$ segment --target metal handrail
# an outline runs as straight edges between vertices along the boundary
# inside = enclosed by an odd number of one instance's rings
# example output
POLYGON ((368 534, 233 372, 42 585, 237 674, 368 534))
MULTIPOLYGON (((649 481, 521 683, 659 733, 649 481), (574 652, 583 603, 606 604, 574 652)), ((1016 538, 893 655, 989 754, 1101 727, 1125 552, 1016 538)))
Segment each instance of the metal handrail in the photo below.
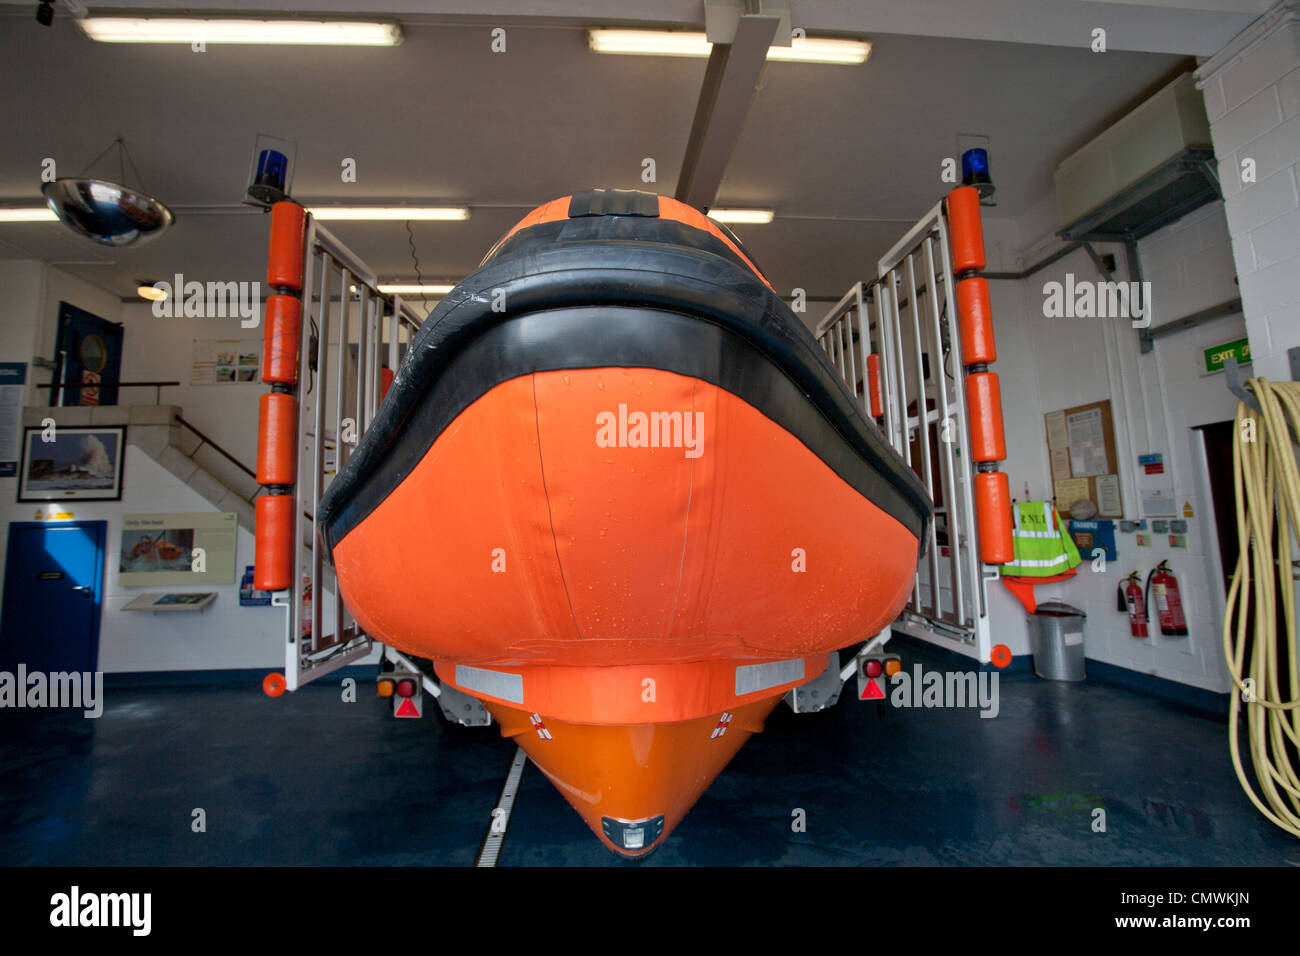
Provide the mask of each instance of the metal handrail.
POLYGON ((207 444, 249 476, 256 480, 256 473, 250 468, 236 458, 208 436, 186 420, 178 413, 174 420, 179 424, 187 428, 200 439, 200 445, 195 448, 195 452, 188 457, 192 458, 203 444, 207 444))
POLYGON ((123 381, 102 381, 90 382, 80 381, 74 382, 37 383, 36 387, 42 389, 52 389, 56 391, 51 397, 51 401, 55 400, 58 390, 88 388, 101 389, 112 388, 155 387, 155 403, 160 405, 160 388, 165 387, 180 386, 180 381, 141 381, 137 382, 123 381))

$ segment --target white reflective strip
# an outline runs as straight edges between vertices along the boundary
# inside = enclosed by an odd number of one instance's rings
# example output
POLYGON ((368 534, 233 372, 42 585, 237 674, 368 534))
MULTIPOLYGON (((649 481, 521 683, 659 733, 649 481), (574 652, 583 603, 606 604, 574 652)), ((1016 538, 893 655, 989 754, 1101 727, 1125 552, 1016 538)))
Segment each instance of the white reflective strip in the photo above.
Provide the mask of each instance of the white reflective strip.
POLYGON ((1013 538, 1059 539, 1060 535, 1059 531, 1035 531, 1013 530, 1013 538))
POLYGON ((502 672, 458 664, 455 673, 455 683, 469 691, 475 691, 493 697, 517 703, 523 703, 522 674, 502 672))
POLYGON ((805 673, 804 659, 799 658, 758 664, 737 666, 735 676, 735 696, 742 696, 803 678, 805 673))
POLYGON ((1023 567, 1051 567, 1068 561, 1068 555, 1062 554, 1054 559, 1016 559, 1008 565, 1014 567, 1018 566, 1023 567))

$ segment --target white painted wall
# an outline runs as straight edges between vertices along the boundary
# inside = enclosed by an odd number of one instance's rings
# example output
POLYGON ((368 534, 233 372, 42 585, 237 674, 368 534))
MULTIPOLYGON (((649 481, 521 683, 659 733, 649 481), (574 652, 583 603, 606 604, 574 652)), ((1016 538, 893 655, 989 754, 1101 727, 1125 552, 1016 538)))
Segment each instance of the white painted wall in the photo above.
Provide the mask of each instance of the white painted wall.
POLYGON ((35 383, 47 383, 52 379, 49 370, 31 368, 32 357, 53 358, 57 331, 58 306, 60 301, 66 301, 111 322, 121 322, 122 304, 118 298, 89 283, 58 268, 33 260, 0 260, 0 289, 4 292, 0 305, 0 362, 28 362, 26 404, 49 404, 49 389, 35 389, 35 383))
MULTIPOLYGON (((42 289, 43 264, 33 260, 0 260, 0 287, 3 291, 0 301, 0 361, 20 361, 30 363, 36 345, 42 289)), ((28 382, 32 380, 32 369, 28 368, 28 382)))
MULTIPOLYGON (((57 268, 32 260, 2 260, 0 266, 0 335, 0 362, 23 362, 28 364, 25 405, 49 405, 49 389, 36 389, 36 383, 49 383, 51 371, 32 367, 33 356, 53 357, 59 301, 66 301, 110 321, 120 321, 121 302, 97 288, 57 268)), ((33 505, 17 505, 17 478, 0 478, 0 582, 3 578, 9 522, 33 520, 33 505)))
MULTIPOLYGON (((259 381, 248 383, 191 384, 191 368, 195 339, 254 339, 260 355, 263 330, 261 323, 263 308, 259 306, 258 327, 245 329, 238 318, 179 318, 154 316, 152 304, 133 301, 120 309, 127 344, 122 371, 124 380, 177 380, 181 386, 163 389, 162 402, 181 406, 184 417, 248 467, 255 468, 257 445, 258 402, 269 389, 259 381)), ((237 491, 250 488, 249 482, 222 458, 203 449, 196 458, 207 468, 237 491)), ((350 307, 349 342, 356 342, 359 330, 359 308, 355 302, 350 307)), ((331 342, 337 341, 338 328, 337 303, 332 307, 331 342)), ((326 402, 331 422, 334 410, 333 388, 326 388, 326 402)), ((153 402, 153 390, 138 392, 135 401, 153 402)), ((333 345, 328 360, 332 369, 337 358, 333 345)))
MULTIPOLYGON (((105 672, 274 667, 283 665, 283 610, 263 607, 240 608, 237 583, 202 588, 219 592, 216 601, 201 613, 124 612, 121 606, 146 589, 119 586, 116 560, 123 513, 214 512, 214 507, 138 449, 127 444, 121 502, 76 502, 71 508, 76 520, 106 520, 108 532, 100 642, 100 666, 105 672)), ((146 307, 126 306, 115 297, 59 269, 30 261, 0 260, 0 287, 6 292, 0 304, 0 361, 31 361, 34 354, 53 355, 59 301, 66 301, 108 320, 126 322, 122 379, 165 378, 189 380, 190 340, 201 333, 164 322, 191 324, 209 321, 202 334, 206 337, 228 337, 210 334, 210 320, 155 320, 146 307)), ((200 417, 225 435, 237 438, 245 431, 256 434, 256 396, 265 390, 263 385, 233 385, 206 398, 198 386, 190 397, 200 417)), ((2 580, 9 522, 33 520, 36 505, 16 503, 17 478, 0 478, 0 576, 2 580)), ((240 529, 237 543, 236 580, 253 560, 253 539, 248 529, 240 529)), ((122 402, 152 403, 153 392, 125 392, 122 402)), ((29 386, 27 404, 47 404, 48 392, 29 386)), ((37 369, 36 381, 49 382, 50 372, 37 369)))
MULTIPOLYGON (((1127 518, 1141 517, 1135 491, 1172 476, 1179 503, 1190 502, 1197 515, 1190 523, 1187 549, 1171 549, 1162 537, 1151 548, 1137 548, 1133 534, 1117 533, 1118 560, 1096 574, 1086 561, 1075 580, 1038 587, 1038 600, 1060 599, 1088 613, 1085 644, 1087 657, 1210 690, 1223 691, 1229 686, 1219 650, 1219 610, 1211 595, 1222 588, 1212 579, 1204 552, 1216 547, 1192 465, 1192 427, 1232 418, 1236 404, 1219 375, 1200 377, 1195 368, 1201 349, 1245 334, 1241 316, 1228 316, 1193 330, 1157 340, 1154 352, 1141 356, 1136 332, 1126 319, 1050 319, 1043 316, 1044 285, 1073 273, 1077 281, 1101 278, 1084 250, 1079 250, 1026 280, 991 282, 998 352, 995 368, 1002 379, 1008 458, 1001 468, 1009 474, 1012 494, 1020 500, 1050 497, 1052 484, 1042 415, 1048 411, 1105 399, 1111 399, 1127 518), (1136 640, 1129 635, 1127 616, 1116 611, 1116 585, 1131 569, 1145 572, 1167 557, 1178 576, 1189 620, 1189 637, 1136 640), (1147 451, 1164 454, 1166 474, 1156 479, 1137 474, 1136 455, 1147 451)), ((1237 296, 1223 205, 1215 202, 1143 240, 1139 249, 1146 278, 1152 282, 1156 326, 1237 296)), ((1006 643, 1016 655, 1030 652, 1030 623, 1021 605, 999 584, 989 594, 994 643, 1006 643)), ((990 269, 1013 271, 1040 259, 1051 244, 1037 235, 1051 216, 1030 216, 1025 224, 1034 237, 1020 263, 999 264, 993 250, 1000 240, 1004 247, 1013 225, 989 222, 990 269)), ((1099 246, 1097 251, 1117 254, 1119 268, 1115 278, 1125 278, 1123 249, 1099 246)))
POLYGON ((210 504, 133 445, 127 447, 123 496, 120 502, 84 502, 73 507, 78 520, 107 520, 107 555, 102 608, 99 666, 104 673, 266 667, 283 667, 284 610, 270 607, 240 607, 238 579, 247 565, 253 564, 253 536, 243 527, 237 532, 236 583, 225 585, 206 585, 169 589, 217 591, 218 598, 203 611, 158 613, 121 610, 123 605, 142 592, 167 589, 124 587, 118 583, 118 556, 123 514, 216 512, 210 504))
MULTIPOLYGON (((256 467, 258 401, 268 388, 259 381, 249 383, 191 384, 194 339, 260 339, 263 333, 260 320, 257 328, 243 329, 239 318, 168 318, 155 316, 149 302, 124 304, 120 315, 126 331, 122 373, 124 380, 159 380, 180 381, 180 386, 162 389, 162 402, 179 406, 186 419, 251 469, 256 467)), ((251 488, 251 483, 219 455, 203 450, 198 457, 202 464, 228 485, 242 491, 251 488)), ((120 397, 120 401, 153 403, 153 390, 138 390, 120 397)))

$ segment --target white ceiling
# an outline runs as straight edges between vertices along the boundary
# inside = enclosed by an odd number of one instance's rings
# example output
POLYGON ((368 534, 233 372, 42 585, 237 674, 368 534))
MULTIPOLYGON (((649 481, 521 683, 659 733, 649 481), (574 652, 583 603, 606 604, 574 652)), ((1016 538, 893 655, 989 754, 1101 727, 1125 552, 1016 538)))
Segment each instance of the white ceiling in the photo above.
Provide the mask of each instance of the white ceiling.
MULTIPOLYGON (((75 175, 118 134, 124 135, 149 191, 178 210, 177 225, 155 243, 131 250, 98 249, 53 224, 0 225, 0 257, 46 259, 124 297, 139 278, 257 279, 266 253, 265 219, 238 209, 257 132, 292 138, 299 147, 294 193, 301 201, 445 201, 472 206, 467 223, 414 223, 416 246, 425 279, 456 280, 474 268, 485 250, 531 206, 591 186, 639 187, 642 158, 656 159, 660 192, 672 193, 705 67, 698 59, 599 56, 588 52, 576 11, 594 10, 582 23, 647 22, 701 23, 703 4, 684 0, 633 5, 597 0, 482 1, 472 22, 447 20, 463 3, 384 4, 404 24, 405 42, 392 49, 211 47, 201 55, 186 48, 91 43, 61 13, 50 30, 35 24, 30 3, 0 14, 0 93, 7 129, 0 146, 0 202, 39 199, 40 161, 53 156, 62 175, 75 175), (488 26, 507 27, 507 53, 490 52, 488 26), (343 184, 338 173, 344 157, 357 159, 358 183, 343 184)), ((792 4, 796 26, 869 36, 876 44, 869 63, 856 68, 769 63, 717 204, 772 206, 777 222, 738 230, 779 290, 802 286, 813 296, 837 294, 947 189, 938 178, 940 158, 955 155, 958 132, 988 134, 1001 216, 1016 217, 1050 194, 1054 166, 1190 62, 1183 53, 1211 52, 1252 19, 1256 0, 1189 0, 1170 10, 1164 1, 1098 4, 1088 0, 915 0, 907 4, 820 2, 792 4), (1092 54, 1085 42, 1058 45, 1070 22, 1134 23, 1128 42, 1157 14, 1166 21, 1156 53, 1125 51, 1113 28, 1110 53, 1092 54), (952 32, 958 16, 979 23, 978 32, 1036 43, 906 34, 952 32), (1017 14, 1028 4, 1044 15, 1041 23, 1017 14), (926 11, 948 14, 941 28, 923 19, 926 11)), ((386 278, 414 276, 403 224, 332 223, 331 229, 386 278)), ((253 10, 269 5, 223 1, 189 6, 253 10)), ((311 9, 338 15, 345 4, 313 0, 311 9)))
MULTIPOLYGON (((1253 19, 1272 6, 1275 0, 788 0, 792 25, 811 33, 906 34, 1072 46, 1086 43, 1093 27, 1106 27, 1111 49, 1206 55, 1214 54, 1253 19)), ((242 11, 250 15, 293 12, 345 17, 366 8, 368 15, 437 22, 473 16, 483 22, 516 22, 525 17, 535 22, 639 23, 662 28, 703 24, 704 0, 386 0, 361 7, 353 0, 187 0, 183 7, 200 15, 205 11, 242 11)), ((141 11, 175 11, 179 5, 171 0, 105 0, 88 4, 92 12, 141 11)), ((17 4, 30 15, 32 0, 17 4)), ((737 6, 741 0, 719 0, 737 6)))

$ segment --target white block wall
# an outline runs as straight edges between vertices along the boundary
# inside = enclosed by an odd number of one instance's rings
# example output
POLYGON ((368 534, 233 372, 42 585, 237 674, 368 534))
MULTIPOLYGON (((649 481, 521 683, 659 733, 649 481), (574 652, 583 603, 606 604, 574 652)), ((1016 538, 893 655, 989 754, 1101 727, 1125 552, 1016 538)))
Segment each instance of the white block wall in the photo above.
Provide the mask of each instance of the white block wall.
POLYGON ((1300 345, 1300 208, 1297 178, 1300 174, 1300 5, 1291 0, 1278 6, 1196 71, 1203 88, 1225 198, 1228 223, 1257 376, 1290 380, 1286 349, 1300 345), (1254 161, 1255 182, 1242 182, 1243 162, 1254 161))
MULTIPOLYGON (((121 502, 72 502, 75 520, 107 520, 106 565, 102 602, 99 664, 105 672, 283 667, 283 610, 265 607, 241 608, 238 603, 238 578, 253 560, 252 535, 243 527, 238 533, 235 583, 181 590, 217 590, 217 601, 201 612, 152 613, 121 610, 138 593, 168 588, 124 588, 117 583, 117 563, 123 514, 216 511, 207 501, 135 447, 128 445, 124 466, 124 488, 121 502)), ((124 308, 118 299, 60 269, 32 261, 10 260, 0 263, 0 360, 29 362, 27 404, 48 404, 49 391, 34 389, 33 381, 49 382, 50 372, 29 367, 34 354, 52 355, 59 300, 67 301, 110 321, 123 321, 124 308)), ((188 380, 190 353, 176 344, 172 363, 151 365, 150 330, 137 317, 126 329, 122 373, 127 380, 149 377, 188 380)), ((36 504, 16 502, 17 478, 0 478, 0 576, 4 567, 9 522, 33 520, 36 504)), ((200 427, 222 423, 221 394, 213 391, 213 398, 198 411, 200 427)), ((153 401, 152 391, 124 393, 124 401, 153 401)), ((263 386, 230 386, 241 394, 263 386)), ((251 421, 256 422, 255 404, 251 421)))
POLYGON ((252 667, 283 668, 284 610, 271 607, 240 607, 238 579, 253 561, 253 536, 242 526, 237 533, 235 583, 224 585, 199 584, 192 587, 122 587, 118 582, 118 564, 123 514, 215 512, 216 508, 137 448, 128 444, 124 470, 123 496, 121 502, 79 502, 72 507, 78 520, 107 520, 107 549, 101 621, 99 667, 105 673, 252 667), (169 590, 217 591, 217 600, 200 612, 144 612, 123 610, 124 605, 141 593, 169 590))
MULTIPOLYGON (((1125 319, 1045 318, 1043 286, 1073 272, 1076 282, 1101 279, 1086 252, 1079 250, 1026 280, 990 282, 999 358, 994 367, 1001 379, 1009 459, 1001 467, 1009 475, 1012 494, 1019 500, 1051 497, 1052 487, 1043 420, 1044 412, 1106 399, 1111 400, 1126 518, 1140 518, 1138 497, 1143 487, 1172 479, 1178 500, 1193 505, 1186 550, 1169 548, 1167 536, 1155 538, 1152 547, 1137 548, 1135 535, 1117 532, 1118 559, 1096 574, 1086 561, 1074 580, 1037 588, 1039 602, 1058 598, 1087 612, 1085 647, 1088 658, 1214 691, 1225 691, 1229 684, 1219 651, 1220 612, 1211 552, 1216 546, 1192 456, 1193 427, 1231 419, 1237 403, 1225 388, 1223 375, 1199 376, 1196 364, 1202 349, 1245 335, 1242 316, 1227 316, 1189 331, 1159 339, 1152 353, 1140 354, 1137 332, 1125 319), (1131 570, 1146 572, 1167 557, 1178 575, 1189 619, 1189 637, 1132 639, 1125 614, 1116 611, 1116 585, 1131 570), (1150 479, 1136 466, 1136 456, 1149 451, 1164 455, 1166 473, 1150 479)), ((1139 251, 1146 279, 1151 280, 1156 324, 1177 319, 1238 296, 1223 204, 1214 202, 1142 241, 1139 251)), ((1007 644, 1014 654, 1030 653, 1030 622, 1020 604, 998 583, 989 592, 993 642, 1007 644)), ((1022 261, 1006 255, 1016 224, 992 221, 985 223, 990 269, 1014 271, 1039 259, 1060 241, 1029 243, 1022 261)), ((1097 247, 1117 256, 1116 280, 1127 278, 1122 247, 1097 247)))

